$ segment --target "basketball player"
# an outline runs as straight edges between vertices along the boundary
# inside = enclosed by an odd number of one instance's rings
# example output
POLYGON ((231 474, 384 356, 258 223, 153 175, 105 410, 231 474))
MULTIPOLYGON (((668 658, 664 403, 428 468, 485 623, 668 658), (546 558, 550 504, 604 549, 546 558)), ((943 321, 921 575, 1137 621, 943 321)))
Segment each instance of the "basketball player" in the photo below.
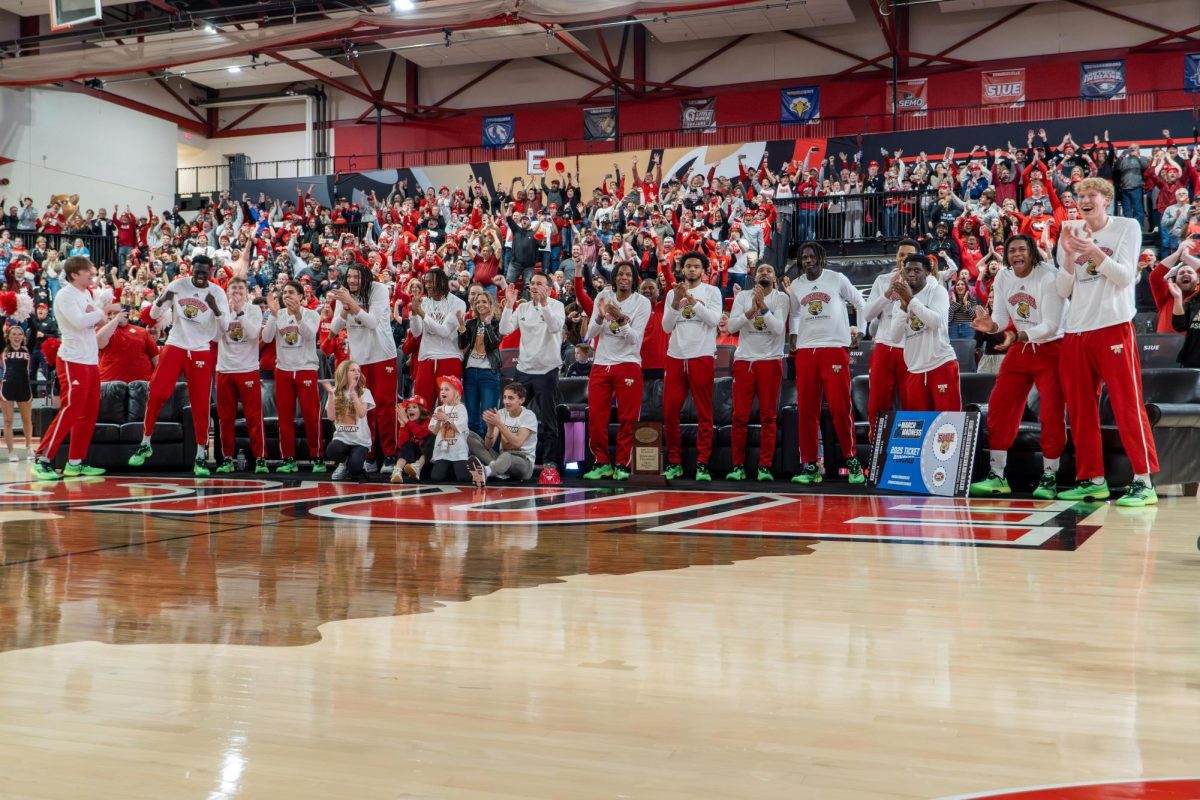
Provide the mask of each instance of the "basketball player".
POLYGON ((982 307, 978 307, 971 327, 985 334, 993 334, 1006 330, 1011 319, 1016 331, 1007 333, 1009 344, 988 403, 988 428, 990 448, 990 469, 987 479, 971 484, 971 496, 1007 495, 1012 492, 1004 475, 1008 452, 1016 437, 1030 387, 1036 384, 1039 398, 1040 439, 1043 455, 1043 474, 1033 494, 1040 499, 1055 499, 1058 469, 1066 441, 1065 410, 1060 375, 1061 326, 1064 303, 1056 287, 1057 271, 1049 261, 1040 261, 1036 242, 1025 233, 1009 237, 1004 249, 1007 267, 996 276, 992 291, 995 299, 993 314, 990 318, 982 307))
POLYGON ((410 308, 411 335, 420 339, 416 368, 413 377, 413 393, 422 397, 437 397, 436 377, 443 376, 462 377, 462 352, 458 345, 458 325, 466 314, 466 305, 461 299, 450 293, 449 277, 442 269, 434 268, 427 271, 422 278, 425 295, 414 295, 410 308))
POLYGON ((331 328, 333 335, 346 329, 350 358, 360 366, 363 382, 372 395, 375 405, 369 412, 369 426, 372 437, 372 447, 364 466, 367 473, 375 472, 377 455, 382 456, 382 473, 387 474, 392 471, 397 455, 397 421, 395 411, 397 390, 396 347, 392 333, 390 295, 386 285, 375 282, 369 268, 359 263, 351 263, 347 269, 344 286, 328 293, 336 303, 331 328), (375 452, 376 441, 380 452, 375 452))
POLYGON ((663 391, 664 436, 668 454, 668 464, 663 474, 670 481, 683 475, 680 414, 685 400, 690 391, 698 420, 696 481, 711 481, 708 463, 711 454, 713 435, 713 394, 717 328, 721 318, 723 303, 720 289, 703 281, 708 269, 708 258, 699 252, 691 251, 681 258, 682 278, 667 299, 661 327, 669 336, 663 391))
POLYGON ((151 308, 150 318, 158 320, 169 311, 173 322, 166 344, 160 351, 158 363, 150 382, 142 442, 129 459, 129 466, 141 467, 152 454, 151 439, 159 413, 174 391, 179 375, 185 375, 195 431, 197 450, 193 471, 199 477, 208 476, 207 453, 210 413, 210 400, 215 363, 212 343, 219 338, 229 318, 229 307, 225 292, 210 280, 213 263, 207 255, 199 254, 192 259, 190 277, 180 277, 169 283, 151 308))
POLYGON ((39 480, 56 480, 60 477, 51 461, 67 434, 71 437, 67 464, 62 477, 103 475, 105 471, 85 464, 98 414, 100 396, 99 357, 96 327, 104 318, 108 309, 96 302, 89 291, 97 269, 87 257, 73 255, 64 262, 65 283, 55 296, 52 307, 62 335, 55 366, 61 389, 61 407, 42 438, 31 466, 32 475, 39 480))
POLYGON ((961 397, 958 364, 948 336, 949 295, 931 274, 931 263, 926 257, 914 254, 905 257, 903 272, 892 281, 890 292, 898 299, 894 302, 892 336, 903 339, 905 365, 908 373, 901 387, 901 408, 910 411, 961 411, 961 397))
POLYGON ((608 478, 624 480, 629 478, 633 439, 633 425, 640 415, 642 394, 641 345, 650 312, 650 300, 634 291, 637 276, 631 262, 617 262, 613 278, 614 288, 606 289, 596 298, 586 337, 590 340, 599 337, 588 386, 589 422, 589 446, 596 464, 583 477, 589 480, 608 478), (609 463, 608 442, 608 422, 614 394, 616 398, 619 423, 616 466, 609 463))
POLYGON ((902 272, 905 259, 911 255, 919 255, 921 251, 919 243, 911 239, 903 239, 897 246, 895 270, 883 273, 876 277, 868 296, 860 324, 865 327, 875 318, 879 318, 870 359, 869 374, 868 421, 871 441, 874 441, 876 421, 879 413, 893 409, 895 396, 900 392, 908 373, 904 360, 903 339, 894 328, 895 298, 890 296, 891 284, 902 272))
POLYGON ((837 439, 847 466, 849 483, 853 485, 865 484, 865 475, 856 454, 851 400, 849 350, 858 341, 858 330, 849 324, 848 307, 855 308, 857 320, 862 318, 864 307, 863 297, 844 275, 825 268, 825 251, 818 242, 809 241, 800 245, 799 261, 802 272, 790 285, 790 332, 794 348, 801 471, 791 479, 794 483, 815 484, 824 480, 817 464, 819 440, 818 436, 823 394, 829 407, 837 439))
POLYGON ((759 407, 760 441, 757 477, 758 481, 773 481, 772 467, 777 430, 777 409, 782 378, 786 326, 790 308, 789 296, 778 290, 775 268, 768 264, 760 264, 755 270, 753 290, 740 291, 734 300, 727 325, 729 332, 739 334, 733 367, 733 408, 731 441, 733 468, 725 480, 746 480, 745 457, 748 424, 753 401, 757 396, 759 407))
POLYGON ((249 301, 248 283, 244 277, 234 277, 228 282, 227 293, 230 310, 229 324, 219 337, 216 370, 216 398, 223 458, 215 472, 225 474, 234 472, 235 427, 237 407, 240 399, 255 462, 254 473, 267 473, 259 359, 259 338, 264 323, 261 308, 249 301))
POLYGON ((279 473, 295 473, 300 471, 295 459, 295 410, 298 402, 304 426, 308 450, 313 460, 312 473, 325 473, 319 403, 317 337, 320 320, 318 312, 303 306, 304 290, 298 281, 292 280, 285 284, 281 293, 270 292, 267 296, 268 315, 265 321, 262 336, 263 342, 276 342, 275 392, 278 420, 280 451, 284 462, 275 471, 279 473))
POLYGON ((1061 364, 1063 386, 1076 454, 1077 486, 1057 494, 1063 500, 1103 500, 1110 494, 1104 472, 1099 413, 1099 395, 1102 382, 1107 388, 1120 439, 1133 468, 1134 478, 1125 495, 1117 500, 1119 506, 1141 507, 1158 503, 1150 475, 1159 470, 1156 449, 1144 406, 1137 344, 1132 323, 1138 255, 1142 233, 1136 220, 1108 215, 1107 208, 1115 193, 1111 183, 1101 178, 1089 178, 1077 183, 1075 191, 1083 221, 1064 223, 1058 243, 1057 261, 1060 268, 1056 278, 1059 295, 1071 299, 1065 314, 1061 364))

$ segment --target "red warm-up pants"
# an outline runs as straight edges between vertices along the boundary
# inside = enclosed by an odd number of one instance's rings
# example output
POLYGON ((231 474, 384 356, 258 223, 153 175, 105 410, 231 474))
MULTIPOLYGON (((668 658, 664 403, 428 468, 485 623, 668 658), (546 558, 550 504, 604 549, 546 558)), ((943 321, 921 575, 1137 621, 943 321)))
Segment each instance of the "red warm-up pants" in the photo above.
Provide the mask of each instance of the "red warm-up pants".
POLYGON ((1077 479, 1084 480, 1104 476, 1104 468, 1099 411, 1099 397, 1101 381, 1106 385, 1121 442, 1135 474, 1153 474, 1159 469, 1155 444, 1144 406, 1138 349, 1132 323, 1123 324, 1064 336, 1061 359, 1062 383, 1075 447, 1077 479))
POLYGON ((848 350, 840 347, 799 348, 795 353, 795 363, 800 461, 804 464, 816 463, 819 452, 819 427, 823 393, 829 408, 834 428, 842 455, 846 460, 855 456, 855 443, 850 390, 851 381, 848 350))
POLYGON ((1059 372, 1060 366, 1061 340, 1042 344, 1021 344, 1010 349, 1003 359, 988 405, 988 429, 990 450, 1007 452, 1016 438, 1030 388, 1036 384, 1039 397, 1040 436, 1043 455, 1051 460, 1062 456, 1066 441, 1065 410, 1063 393, 1059 372))
POLYGON ((901 390, 902 408, 907 411, 962 411, 959 370, 957 361, 950 361, 925 373, 909 373, 906 377, 901 390))
POLYGON ((869 367, 868 417, 870 434, 870 441, 874 441, 876 422, 879 413, 892 410, 897 393, 903 395, 903 387, 908 375, 902 348, 876 342, 872 350, 869 367))
POLYGON ((669 464, 682 464, 681 431, 681 412, 685 399, 690 391, 696 412, 698 424, 697 437, 697 464, 707 465, 711 454, 713 437, 713 410, 712 403, 715 369, 715 357, 700 357, 681 360, 667 355, 663 391, 664 436, 667 448, 669 464))
POLYGON ((322 434, 319 407, 320 403, 317 374, 316 370, 283 371, 277 368, 275 372, 275 395, 278 419, 280 451, 283 458, 295 458, 295 409, 298 402, 306 433, 306 440, 310 457, 317 459, 323 454, 322 434))
POLYGON ((149 384, 147 407, 144 423, 144 436, 152 436, 161 409, 173 394, 180 374, 185 374, 189 401, 191 405, 196 442, 201 447, 207 447, 210 419, 210 401, 216 354, 210 349, 190 351, 171 345, 167 345, 160 351, 158 363, 149 384))
POLYGON ((222 453, 225 458, 233 458, 235 445, 235 426, 237 407, 240 399, 253 455, 257 459, 265 458, 265 443, 260 374, 256 370, 242 373, 216 373, 217 407, 222 453))
POLYGON ((616 397, 619 426, 617 438, 616 464, 628 466, 631 460, 633 440, 633 426, 640 416, 643 380, 641 365, 636 363, 623 363, 609 366, 594 365, 589 376, 588 387, 589 422, 589 445, 595 464, 609 463, 608 446, 609 442, 608 423, 613 398, 616 397))
POLYGON ((777 429, 777 410, 783 374, 783 361, 777 358, 755 361, 735 360, 733 367, 733 407, 731 443, 733 464, 745 466, 747 432, 753 401, 757 396, 759 407, 760 437, 759 465, 768 468, 773 464, 777 429))
MULTIPOLYGON (((439 404, 437 378, 443 376, 449 376, 462 377, 462 364, 461 359, 440 359, 418 360, 416 369, 413 376, 413 394, 418 395, 424 399, 431 407, 435 407, 439 404)), ((381 404, 376 395, 376 403, 377 409, 381 404)))
MULTIPOLYGON (((373 435, 373 443, 376 437, 383 457, 397 457, 397 434, 398 426, 395 407, 397 398, 397 384, 396 363, 394 359, 360 365, 366 386, 371 392, 376 406, 368 414, 369 427, 373 435)), ((377 455, 373 446, 368 454, 368 460, 374 460, 377 455)), ((432 397, 421 395, 430 403, 436 403, 432 397)))
POLYGON ((56 369, 60 384, 62 406, 43 436, 36 453, 39 457, 52 460, 67 435, 71 438, 68 456, 70 460, 82 460, 86 458, 90 446, 98 415, 100 396, 100 382, 98 365, 88 365, 65 361, 60 358, 56 360, 56 369))

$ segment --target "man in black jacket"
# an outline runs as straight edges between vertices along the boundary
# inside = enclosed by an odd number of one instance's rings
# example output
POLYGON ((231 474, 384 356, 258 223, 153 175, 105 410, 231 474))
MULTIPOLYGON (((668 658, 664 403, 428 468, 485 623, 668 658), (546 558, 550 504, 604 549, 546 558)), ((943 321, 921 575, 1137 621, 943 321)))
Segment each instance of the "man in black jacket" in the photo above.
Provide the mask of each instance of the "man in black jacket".
POLYGON ((1113 169, 1113 175, 1117 196, 1118 212, 1120 216, 1137 219, 1144 229, 1144 216, 1143 197, 1144 173, 1149 164, 1149 160, 1140 155, 1140 146, 1136 143, 1132 143, 1121 152, 1113 169))
POLYGON ((510 262, 505 278, 510 283, 515 285, 520 277, 522 289, 527 292, 535 267, 539 260, 539 244, 535 238, 528 215, 524 213, 511 213, 510 205, 510 213, 506 218, 512 237, 510 253, 510 262))

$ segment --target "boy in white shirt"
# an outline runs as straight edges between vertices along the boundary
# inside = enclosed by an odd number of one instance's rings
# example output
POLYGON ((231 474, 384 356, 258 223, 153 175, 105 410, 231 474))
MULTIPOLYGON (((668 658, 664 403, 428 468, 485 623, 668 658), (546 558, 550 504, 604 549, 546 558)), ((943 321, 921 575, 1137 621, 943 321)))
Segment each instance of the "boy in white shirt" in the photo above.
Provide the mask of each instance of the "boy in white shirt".
POLYGON ((483 411, 483 418, 488 427, 486 439, 473 432, 468 433, 468 448, 471 454, 470 473, 476 487, 483 487, 489 477, 524 481, 532 476, 537 444, 538 419, 532 411, 524 407, 527 392, 523 383, 511 382, 502 392, 502 408, 483 411))

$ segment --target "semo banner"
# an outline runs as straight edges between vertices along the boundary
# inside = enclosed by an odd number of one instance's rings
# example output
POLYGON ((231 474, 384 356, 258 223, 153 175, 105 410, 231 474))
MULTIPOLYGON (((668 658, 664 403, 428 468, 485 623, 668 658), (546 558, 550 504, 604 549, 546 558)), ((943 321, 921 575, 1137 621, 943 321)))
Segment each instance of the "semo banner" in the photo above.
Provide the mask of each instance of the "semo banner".
POLYGON ((1015 108, 1023 107, 1025 102, 1025 69, 1016 69, 981 72, 981 104, 986 105, 1003 105, 1015 108))
POLYGON ((892 109, 899 113, 912 113, 918 115, 925 115, 928 110, 928 78, 897 80, 895 87, 895 97, 893 97, 893 84, 889 80, 886 85, 887 108, 892 109))

